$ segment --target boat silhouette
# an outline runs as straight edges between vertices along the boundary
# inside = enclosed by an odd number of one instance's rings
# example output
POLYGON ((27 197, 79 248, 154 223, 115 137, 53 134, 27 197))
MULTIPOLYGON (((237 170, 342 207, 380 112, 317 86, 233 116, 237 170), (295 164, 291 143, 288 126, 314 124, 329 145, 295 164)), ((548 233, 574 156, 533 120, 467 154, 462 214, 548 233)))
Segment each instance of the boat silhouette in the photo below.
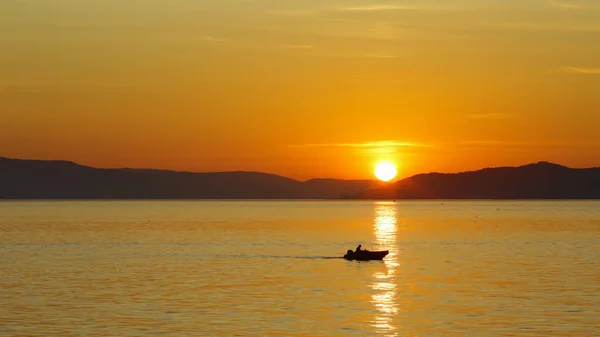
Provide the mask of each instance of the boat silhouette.
POLYGON ((356 251, 348 250, 346 254, 343 257, 344 259, 349 260, 363 261, 378 260, 383 260, 383 258, 389 254, 389 250, 383 251, 372 251, 364 250, 356 251))

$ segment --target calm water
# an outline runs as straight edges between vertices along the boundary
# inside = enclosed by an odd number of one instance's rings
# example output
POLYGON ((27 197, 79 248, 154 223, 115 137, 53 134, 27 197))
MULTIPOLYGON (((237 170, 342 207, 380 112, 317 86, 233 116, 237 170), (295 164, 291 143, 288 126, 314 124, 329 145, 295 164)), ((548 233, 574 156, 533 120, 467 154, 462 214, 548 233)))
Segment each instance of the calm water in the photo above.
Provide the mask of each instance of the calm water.
POLYGON ((221 201, 156 202, 0 202, 0 336, 445 336, 600 336, 600 202, 447 202, 389 202, 221 201), (391 253, 383 262, 352 262, 337 258, 360 243, 369 250, 389 249, 391 253))

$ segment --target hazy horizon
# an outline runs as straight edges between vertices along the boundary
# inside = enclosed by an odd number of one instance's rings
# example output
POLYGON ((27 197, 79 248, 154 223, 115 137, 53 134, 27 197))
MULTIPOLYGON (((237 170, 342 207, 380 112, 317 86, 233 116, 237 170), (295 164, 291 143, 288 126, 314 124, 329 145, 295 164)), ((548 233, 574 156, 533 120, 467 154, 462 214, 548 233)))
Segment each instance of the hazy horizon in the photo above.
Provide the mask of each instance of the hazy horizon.
MULTIPOLYGON (((378 181, 377 177, 372 176, 363 178, 344 178, 329 176, 318 176, 301 179, 272 172, 261 171, 238 170, 234 169, 221 171, 194 171, 182 170, 160 169, 149 167, 133 167, 125 166, 103 167, 98 167, 75 161, 62 159, 49 159, 45 161, 71 162, 78 165, 98 169, 117 169, 156 170, 160 170, 187 173, 215 173, 238 172, 261 173, 281 176, 287 178, 303 182, 315 179, 329 179, 352 180, 369 180, 378 181)), ((415 175, 435 173, 450 174, 463 173, 485 169, 496 168, 518 167, 543 163, 547 163, 562 166, 573 169, 589 169, 598 168, 598 166, 580 167, 567 166, 560 163, 545 161, 540 161, 536 162, 524 163, 511 166, 506 166, 482 167, 471 170, 457 171, 453 172, 429 171, 418 172, 409 176, 397 176, 387 183, 393 183, 411 177, 415 175)), ((42 159, 30 158, 10 158, 0 154, 0 159, 19 160, 34 161, 42 159)))
POLYGON ((0 2, 0 154, 11 158, 62 159, 100 168, 117 167, 148 168, 198 172, 238 170, 266 172, 302 180, 318 177, 349 179, 372 179, 375 161, 390 160, 398 166, 398 179, 425 172, 457 172, 546 161, 572 167, 600 167, 600 94, 600 3, 592 0, 450 0, 443 2, 431 0, 332 1, 302 0, 100 1, 36 0, 0 2))

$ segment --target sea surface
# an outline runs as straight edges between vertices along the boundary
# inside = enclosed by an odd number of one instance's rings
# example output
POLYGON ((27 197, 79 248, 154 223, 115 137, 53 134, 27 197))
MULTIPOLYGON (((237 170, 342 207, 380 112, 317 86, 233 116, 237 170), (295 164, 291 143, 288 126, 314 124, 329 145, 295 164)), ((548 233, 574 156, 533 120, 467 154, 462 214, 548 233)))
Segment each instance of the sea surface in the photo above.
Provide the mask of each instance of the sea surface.
POLYGON ((600 201, 429 201, 425 202, 321 201, 0 201, 0 336, 478 336, 600 336, 600 201), (339 258, 348 250, 360 244, 366 249, 391 251, 384 261, 356 262, 339 258))

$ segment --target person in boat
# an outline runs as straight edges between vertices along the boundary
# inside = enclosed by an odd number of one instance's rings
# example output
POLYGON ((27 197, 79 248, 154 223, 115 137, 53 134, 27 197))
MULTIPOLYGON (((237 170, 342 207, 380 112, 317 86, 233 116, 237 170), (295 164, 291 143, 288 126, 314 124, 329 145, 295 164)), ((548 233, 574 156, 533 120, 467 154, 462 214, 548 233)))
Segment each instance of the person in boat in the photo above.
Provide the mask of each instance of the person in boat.
POLYGON ((361 251, 361 246, 360 243, 356 249, 356 253, 362 252, 361 251))

